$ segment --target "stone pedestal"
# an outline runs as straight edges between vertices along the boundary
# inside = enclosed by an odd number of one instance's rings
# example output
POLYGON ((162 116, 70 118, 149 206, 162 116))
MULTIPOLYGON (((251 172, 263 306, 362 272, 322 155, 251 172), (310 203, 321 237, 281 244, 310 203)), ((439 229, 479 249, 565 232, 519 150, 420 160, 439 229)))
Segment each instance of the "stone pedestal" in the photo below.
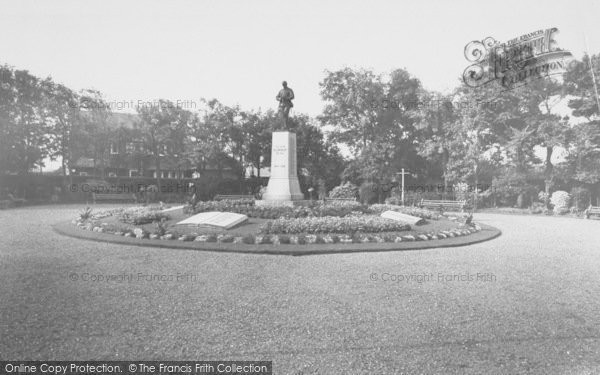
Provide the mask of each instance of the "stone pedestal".
POLYGON ((303 200, 304 196, 301 191, 297 175, 296 133, 287 131, 274 131, 272 135, 272 148, 270 178, 268 184, 267 189, 263 197, 264 203, 268 202, 285 204, 294 201, 303 200))

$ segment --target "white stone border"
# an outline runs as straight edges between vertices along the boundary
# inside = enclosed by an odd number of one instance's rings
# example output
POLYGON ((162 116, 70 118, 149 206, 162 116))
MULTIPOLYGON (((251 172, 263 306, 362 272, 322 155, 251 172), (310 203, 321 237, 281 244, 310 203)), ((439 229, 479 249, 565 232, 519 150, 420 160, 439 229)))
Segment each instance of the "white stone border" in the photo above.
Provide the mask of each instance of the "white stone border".
POLYGON ((308 244, 356 243, 392 243, 420 241, 438 240, 455 237, 464 236, 481 231, 481 227, 474 223, 467 227, 433 233, 428 233, 413 235, 383 235, 376 233, 371 233, 357 234, 358 238, 358 242, 348 234, 325 234, 293 235, 260 235, 234 236, 221 234, 217 235, 212 234, 188 235, 184 235, 176 237, 171 233, 167 233, 162 236, 150 233, 140 228, 135 228, 131 231, 125 232, 107 232, 104 227, 108 225, 107 223, 101 223, 101 225, 95 225, 91 223, 87 223, 77 220, 73 220, 72 224, 76 225, 79 229, 119 236, 132 237, 140 239, 171 240, 205 242, 232 243, 237 244, 260 245, 275 244, 273 245, 288 244, 293 244, 297 245, 308 244), (317 242, 319 237, 324 242, 317 242), (338 241, 334 240, 337 236, 338 241), (283 239, 289 239, 289 241, 283 239))

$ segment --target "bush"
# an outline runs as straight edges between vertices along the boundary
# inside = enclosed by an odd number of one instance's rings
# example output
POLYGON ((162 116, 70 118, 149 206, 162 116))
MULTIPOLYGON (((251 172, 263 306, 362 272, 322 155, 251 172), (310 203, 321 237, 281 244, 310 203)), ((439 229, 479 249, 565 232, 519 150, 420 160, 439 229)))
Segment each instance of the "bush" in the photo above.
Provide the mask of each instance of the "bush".
POLYGON ((534 202, 530 208, 530 213, 535 214, 543 214, 546 208, 544 203, 540 202, 534 202))
POLYGON ((155 222, 159 222, 163 220, 169 220, 170 216, 166 214, 159 211, 152 211, 145 208, 137 208, 133 210, 124 210, 120 213, 119 218, 120 221, 123 222, 136 225, 140 225, 155 222))
POLYGON ((302 235, 298 235, 297 238, 297 244, 302 245, 306 244, 307 242, 306 236, 302 235))
POLYGON ((290 244, 290 237, 287 235, 279 235, 278 237, 280 244, 290 244))
POLYGON ((558 214, 563 214, 569 212, 570 198, 570 194, 565 191, 559 191, 561 190, 553 192, 550 201, 553 206, 553 211, 558 214))
POLYGON ((164 218, 155 224, 155 229, 154 234, 159 235, 157 236, 162 236, 166 234, 168 228, 168 224, 167 224, 165 219, 164 218))
POLYGON ((248 234, 242 237, 242 242, 245 244, 254 244, 255 242, 255 236, 252 234, 248 234))
POLYGON ((329 194, 329 198, 339 198, 356 199, 358 196, 358 187, 350 182, 347 182, 343 184, 335 187, 331 190, 329 194))
POLYGON ((375 216, 366 216, 336 217, 320 217, 298 218, 281 218, 266 223, 262 225, 261 229, 263 233, 285 233, 289 234, 302 233, 343 233, 366 232, 388 232, 409 230, 410 226, 404 223, 375 216))
POLYGON ((590 191, 586 188, 582 187, 575 187, 571 189, 572 202, 577 211, 582 211, 589 207, 591 200, 591 195, 590 191))
POLYGON ((79 214, 79 216, 80 220, 85 221, 91 218, 92 214, 92 208, 88 206, 83 209, 82 210, 79 214))
POLYGON ((471 198, 472 194, 471 190, 470 192, 469 184, 468 184, 464 182, 460 182, 453 185, 453 190, 455 194, 455 200, 460 201, 464 201, 468 202, 471 198))
POLYGON ((273 242, 272 238, 268 235, 264 235, 266 236, 262 236, 262 237, 258 243, 261 244, 272 244, 273 242))
POLYGON ((378 197, 377 190, 378 192, 378 187, 375 183, 369 182, 365 182, 361 184, 359 192, 360 200, 363 204, 368 204, 376 202, 378 197))
POLYGON ((231 243, 233 242, 235 238, 233 236, 229 235, 226 234, 219 238, 219 241, 223 243, 231 243))
POLYGON ((544 191, 540 191, 538 194, 538 200, 541 202, 546 202, 546 199, 549 198, 549 194, 544 191))
POLYGON ((492 184, 492 190, 497 203, 501 206, 515 207, 518 203, 525 204, 532 199, 529 197, 533 197, 539 189, 531 180, 531 175, 517 172, 513 170, 508 170, 501 175, 493 179, 492 184), (522 200, 518 202, 520 195, 522 200))

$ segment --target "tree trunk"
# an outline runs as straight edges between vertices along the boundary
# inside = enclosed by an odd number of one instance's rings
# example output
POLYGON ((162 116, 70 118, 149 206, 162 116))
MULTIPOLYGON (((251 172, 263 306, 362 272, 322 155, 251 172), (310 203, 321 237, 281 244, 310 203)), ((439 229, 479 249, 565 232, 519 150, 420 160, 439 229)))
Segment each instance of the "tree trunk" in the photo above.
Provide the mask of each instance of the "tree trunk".
POLYGON ((550 209, 550 191, 552 187, 553 183, 553 167, 551 159, 553 152, 553 146, 547 146, 546 148, 547 154, 546 152, 545 169, 544 175, 545 177, 545 192, 546 194, 544 203, 547 209, 550 209))
POLYGON ((444 170, 443 168, 444 187, 443 198, 441 199, 446 199, 446 194, 448 191, 448 184, 447 171, 447 167, 449 159, 449 154, 448 149, 444 148, 443 153, 443 162, 444 170))
POLYGON ((155 154, 155 163, 156 169, 155 167, 156 173, 156 177, 158 192, 161 192, 161 175, 160 160, 160 156, 157 149, 157 151, 155 154))

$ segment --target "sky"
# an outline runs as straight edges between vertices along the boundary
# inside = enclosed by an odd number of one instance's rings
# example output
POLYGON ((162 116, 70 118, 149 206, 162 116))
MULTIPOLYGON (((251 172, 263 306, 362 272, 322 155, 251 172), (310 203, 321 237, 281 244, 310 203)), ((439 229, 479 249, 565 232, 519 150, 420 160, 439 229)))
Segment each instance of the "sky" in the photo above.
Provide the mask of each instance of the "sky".
POLYGON ((585 35, 591 53, 600 53, 600 35, 597 24, 600 14, 600 0, 566 1, 439 1, 435 0, 399 1, 395 0, 339 1, 316 0, 300 1, 267 0, 173 1, 70 1, 10 1, 0 0, 0 64, 7 64, 41 77, 47 76, 76 90, 91 88, 100 90, 114 106, 166 98, 193 110, 202 98, 216 98, 228 105, 238 104, 245 109, 276 109, 275 95, 285 79, 296 94, 294 111, 316 116, 324 106, 319 94, 319 82, 323 80, 326 70, 333 71, 346 67, 371 69, 377 73, 388 73, 397 68, 404 68, 420 79, 425 88, 447 93, 459 84, 460 76, 468 64, 463 54, 466 43, 491 36, 502 42, 541 29, 556 27, 561 31, 556 38, 559 45, 580 58, 585 50, 585 35))

